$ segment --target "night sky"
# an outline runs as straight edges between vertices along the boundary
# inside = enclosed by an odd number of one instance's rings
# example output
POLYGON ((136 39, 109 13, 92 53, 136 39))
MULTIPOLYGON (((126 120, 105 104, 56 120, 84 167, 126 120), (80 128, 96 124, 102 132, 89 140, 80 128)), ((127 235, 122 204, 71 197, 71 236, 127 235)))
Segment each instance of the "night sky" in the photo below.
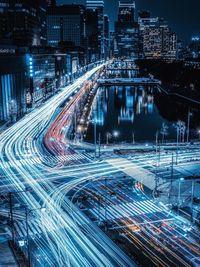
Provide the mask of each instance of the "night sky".
MULTIPOLYGON (((196 35, 200 35, 200 0, 135 0, 136 6, 137 11, 142 9, 145 10, 149 10, 153 16, 159 16, 165 18, 168 22, 172 29, 177 32, 179 38, 186 44, 190 41, 191 36, 196 35)), ((118 0, 105 0, 105 11, 109 16, 111 23, 111 31, 113 28, 113 23, 116 18, 118 9, 118 0)), ((63 4, 80 3, 84 4, 86 0, 57 0, 57 4, 63 4)))

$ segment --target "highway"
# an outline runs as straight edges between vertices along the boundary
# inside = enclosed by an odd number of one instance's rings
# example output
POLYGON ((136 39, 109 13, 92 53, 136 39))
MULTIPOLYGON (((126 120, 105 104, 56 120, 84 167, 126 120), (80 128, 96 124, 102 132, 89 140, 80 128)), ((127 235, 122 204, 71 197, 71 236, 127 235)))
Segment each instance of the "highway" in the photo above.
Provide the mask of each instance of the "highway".
POLYGON ((84 210, 99 224, 107 222, 109 231, 115 231, 115 236, 121 236, 121 240, 125 239, 127 246, 132 246, 132 252, 137 251, 138 256, 141 252, 140 261, 144 260, 143 255, 150 260, 150 264, 154 264, 154 266, 198 266, 200 254, 199 245, 199 230, 186 221, 174 214, 164 205, 148 196, 141 183, 124 176, 120 172, 112 175, 112 177, 105 177, 104 180, 95 181, 83 187, 75 189, 72 198, 74 202, 84 210))
MULTIPOLYGON (((109 227, 124 239, 135 249, 143 253, 148 260, 156 266, 190 266, 195 262, 199 263, 199 233, 179 217, 174 215, 162 204, 155 201, 144 192, 144 188, 141 182, 151 189, 154 189, 155 175, 159 174, 161 183, 170 178, 170 169, 173 152, 175 157, 175 151, 166 151, 146 153, 135 153, 134 156, 130 155, 119 156, 109 153, 113 148, 109 148, 103 161, 92 160, 82 153, 74 149, 67 137, 67 132, 72 121, 73 113, 86 92, 87 80, 100 70, 103 64, 89 71, 84 75, 52 98, 19 121, 0 135, 0 187, 1 193, 12 192, 16 199, 22 206, 14 208, 16 241, 26 240, 26 230, 24 205, 30 210, 29 223, 31 250, 31 255, 34 259, 33 266, 49 266, 53 267, 78 266, 137 266, 96 224, 110 222, 109 227), (76 199, 82 191, 88 196, 85 207, 96 222, 94 224, 78 207, 80 203, 73 204, 69 198, 71 192, 75 193, 72 199, 76 199), (120 174, 122 181, 124 175, 132 181, 134 186, 131 190, 114 179, 120 174), (60 105, 65 101, 65 106, 61 110, 60 105), (148 179, 146 185, 144 181, 145 174, 148 179), (102 177, 107 177, 106 182, 102 181, 102 177), (23 191, 27 191, 19 194, 13 192, 23 191), (107 200, 98 202, 102 197, 107 200), (40 208, 45 206, 45 212, 40 208), (158 163, 159 169, 155 170, 158 163)), ((177 179, 182 177, 181 166, 192 163, 197 164, 200 154, 199 149, 191 149, 186 147, 178 150, 178 166, 174 173, 177 179)), ((1 215, 5 216, 9 209, 1 209, 1 215)))
MULTIPOLYGON (((47 129, 51 120, 60 104, 66 99, 82 85, 84 81, 90 77, 104 65, 101 65, 91 70, 84 75, 51 99, 41 106, 33 111, 4 132, 0 136, 1 143, 0 150, 0 170, 5 182, 4 191, 6 186, 8 192, 18 192, 29 188, 29 192, 21 193, 19 197, 21 201, 30 210, 40 209, 42 207, 46 207, 44 213, 39 210, 34 212, 34 220, 31 221, 33 229, 37 234, 32 238, 31 246, 33 250, 31 255, 36 259, 35 266, 111 266, 134 266, 134 264, 110 239, 94 226, 88 225, 87 219, 82 217, 80 211, 76 210, 75 214, 79 220, 79 224, 71 217, 71 204, 65 199, 65 195, 57 188, 55 184, 48 180, 48 175, 51 171, 56 176, 61 167, 55 165, 55 160, 49 161, 49 154, 44 155, 44 148, 39 137, 43 130, 47 129), (64 200, 59 203, 53 198, 55 193, 61 195, 64 200), (89 231, 89 235, 85 234, 80 225, 89 231), (37 232, 38 226, 41 231, 37 232)), ((23 235, 23 239, 25 239, 25 233, 19 225, 16 228, 16 239, 21 240, 20 232, 22 231, 23 235)), ((64 183, 73 188, 71 179, 67 177, 66 173, 62 173, 65 178, 64 183)), ((76 183, 83 182, 83 178, 76 183)), ((23 213, 23 207, 19 210, 23 213)))

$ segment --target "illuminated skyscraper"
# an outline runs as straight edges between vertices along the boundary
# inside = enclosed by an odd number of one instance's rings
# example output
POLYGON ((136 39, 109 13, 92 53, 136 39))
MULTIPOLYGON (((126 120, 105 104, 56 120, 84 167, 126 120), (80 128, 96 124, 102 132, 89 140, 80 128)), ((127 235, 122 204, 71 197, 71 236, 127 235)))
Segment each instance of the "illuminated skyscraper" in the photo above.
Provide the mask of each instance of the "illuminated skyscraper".
POLYGON ((25 81, 27 69, 26 68, 26 59, 25 55, 16 55, 16 52, 14 48, 10 49, 8 48, 1 51, 0 56, 0 122, 15 122, 17 118, 21 117, 26 111, 26 86, 25 81), (5 51, 5 53, 1 52, 5 51))
POLYGON ((117 50, 115 50, 116 57, 117 56, 133 57, 138 57, 139 49, 139 31, 138 24, 135 20, 135 2, 130 0, 125 0, 127 1, 119 1, 118 21, 115 22, 115 30, 117 46, 117 50))
POLYGON ((104 0, 87 0, 86 3, 86 7, 87 9, 91 9, 104 8, 104 0))
POLYGON ((191 57, 195 59, 196 58, 200 58, 200 37, 196 36, 194 36, 193 38, 192 36, 191 42, 189 46, 189 50, 191 55, 191 57))
POLYGON ((135 2, 132 0, 122 0, 120 1, 119 2, 119 6, 118 21, 123 22, 131 22, 135 21, 135 2))
POLYGON ((0 6, 1 4, 0 29, 0 44, 10 44, 22 46, 41 45, 46 45, 46 0, 15 0, 17 1, 9 0, 2 0, 0 6))
POLYGON ((106 15, 104 15, 104 40, 105 58, 109 57, 110 47, 110 33, 109 29, 110 29, 109 21, 109 17, 106 15))
POLYGON ((52 7, 48 8, 47 17, 47 40, 49 45, 52 46, 56 46, 61 42, 71 42, 73 46, 78 46, 83 47, 84 45, 84 40, 86 32, 85 31, 85 7, 82 5, 62 5, 64 6, 60 6, 52 7))
POLYGON ((98 59, 104 58, 105 54, 105 49, 104 28, 104 1, 102 0, 88 0, 86 1, 87 23, 87 33, 88 41, 89 61, 95 61, 98 59))
POLYGON ((175 32, 172 32, 168 25, 163 19, 155 18, 148 18, 150 19, 141 20, 140 23, 140 32, 142 36, 143 42, 143 53, 145 58, 150 59, 163 59, 168 61, 172 61, 176 59, 177 55, 177 36, 175 32))

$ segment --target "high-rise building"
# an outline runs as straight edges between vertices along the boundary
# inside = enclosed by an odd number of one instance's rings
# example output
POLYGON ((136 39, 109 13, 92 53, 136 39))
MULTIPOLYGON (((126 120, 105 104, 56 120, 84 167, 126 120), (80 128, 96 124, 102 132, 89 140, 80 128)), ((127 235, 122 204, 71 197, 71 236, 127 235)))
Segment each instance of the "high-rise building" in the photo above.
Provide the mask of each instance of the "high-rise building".
POLYGON ((15 0, 17 1, 9 0, 3 0, 0 4, 1 9, 0 24, 0 44, 9 44, 21 46, 42 45, 46 44, 46 0, 34 0, 36 1, 28 0, 15 0))
POLYGON ((67 53, 66 49, 43 46, 25 47, 22 48, 13 46, 4 46, 0 46, 0 122, 13 122, 15 121, 26 113, 27 109, 40 105, 44 100, 48 98, 56 92, 56 90, 65 85, 71 80, 69 73, 73 73, 73 61, 76 55, 75 53, 71 55, 67 53))
POLYGON ((14 122, 26 112, 26 85, 25 83, 27 70, 26 67, 26 59, 25 55, 16 55, 16 48, 2 48, 0 55, 0 122, 14 122))
POLYGON ((82 5, 62 5, 64 6, 60 6, 52 7, 48 8, 47 17, 47 41, 50 46, 56 46, 60 43, 66 42, 70 43, 75 46, 77 46, 84 47, 85 45, 86 29, 85 31, 85 7, 82 5))
POLYGON ((116 36, 117 48, 115 51, 116 56, 123 57, 121 56, 137 58, 138 57, 139 49, 139 28, 138 24, 135 20, 135 2, 131 0, 127 0, 125 1, 119 1, 119 8, 118 19, 115 23, 115 32, 116 36))
POLYGON ((118 21, 121 22, 131 22, 135 21, 135 2, 132 0, 121 0, 120 2, 119 0, 119 4, 118 21))
POLYGON ((86 3, 86 7, 87 9, 91 9, 104 8, 104 0, 87 0, 86 3))
POLYGON ((104 15, 104 44, 105 54, 105 58, 106 60, 109 56, 110 50, 110 33, 109 28, 110 30, 109 21, 109 17, 106 15, 104 15))
POLYGON ((115 57, 113 56, 117 55, 117 45, 116 36, 115 32, 110 32, 110 57, 115 57))
POLYGON ((200 37, 196 36, 195 36, 191 38, 191 42, 189 46, 190 56, 191 58, 195 59, 200 58, 200 37))
POLYGON ((142 36, 143 44, 143 54, 145 58, 150 59, 163 59, 168 61, 172 61, 176 59, 177 55, 177 36, 175 32, 172 32, 168 25, 163 19, 155 18, 146 18, 140 20, 140 32, 142 36))
POLYGON ((151 18, 150 13, 149 11, 140 11, 138 15, 139 33, 139 56, 140 58, 144 58, 144 32, 145 26, 155 26, 158 22, 158 17, 154 18, 151 18))
POLYGON ((101 59, 105 57, 105 50, 104 29, 104 1, 102 0, 88 0, 86 1, 87 23, 87 36, 88 56, 88 61, 93 62, 91 61, 96 61, 97 59, 101 59))

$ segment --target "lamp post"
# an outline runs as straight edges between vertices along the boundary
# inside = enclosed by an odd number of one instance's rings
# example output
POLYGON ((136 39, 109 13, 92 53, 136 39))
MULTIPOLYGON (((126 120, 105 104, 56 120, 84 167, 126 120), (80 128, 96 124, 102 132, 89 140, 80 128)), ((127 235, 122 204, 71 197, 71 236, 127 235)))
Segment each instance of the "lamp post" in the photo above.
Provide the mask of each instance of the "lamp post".
POLYGON ((188 113, 187 126, 187 143, 189 143, 190 127, 190 118, 192 115, 191 111, 190 113, 190 108, 188 109, 188 113))
POLYGON ((133 146, 135 143, 135 134, 136 133, 132 132, 132 140, 133 146))
POLYGON ((99 159, 101 156, 101 133, 99 133, 99 138, 98 142, 99 148, 99 159))
POLYGON ((114 139, 115 137, 115 142, 116 142, 118 135, 119 137, 119 132, 118 131, 114 131, 113 133, 114 139))
POLYGON ((198 136, 200 142, 200 128, 198 131, 198 136))
POLYGON ((168 195, 169 197, 169 201, 170 201, 172 190, 172 184, 174 176, 174 154, 172 153, 171 168, 171 173, 170 186, 170 190, 168 195))
POLYGON ((191 197, 191 219, 193 223, 193 204, 194 196, 195 182, 196 181, 192 180, 192 184, 191 197))
POLYGON ((94 124, 94 142, 95 152, 94 153, 96 159, 96 153, 97 139, 97 124, 96 117, 93 122, 94 124))
POLYGON ((178 154, 179 146, 179 139, 181 142, 181 134, 184 130, 185 128, 185 124, 184 122, 179 120, 180 121, 177 121, 176 125, 175 125, 177 133, 177 137, 176 148, 176 166, 178 163, 178 156, 179 152, 178 154))

